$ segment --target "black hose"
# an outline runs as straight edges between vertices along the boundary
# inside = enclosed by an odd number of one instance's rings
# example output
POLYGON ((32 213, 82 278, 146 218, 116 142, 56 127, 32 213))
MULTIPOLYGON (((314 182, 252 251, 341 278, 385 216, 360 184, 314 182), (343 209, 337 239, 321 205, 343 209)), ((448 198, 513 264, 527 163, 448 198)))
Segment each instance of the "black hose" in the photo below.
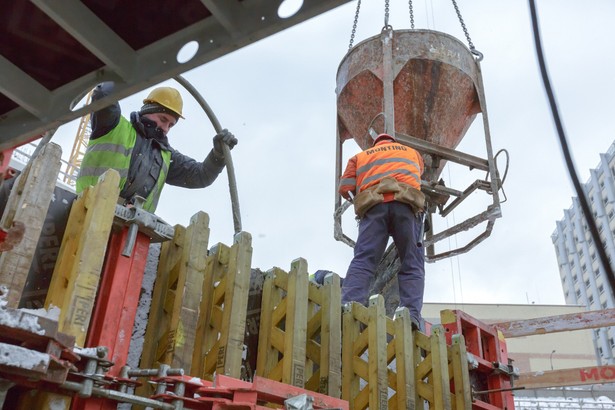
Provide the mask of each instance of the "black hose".
MULTIPOLYGON (((229 147, 225 144, 223 144, 224 158, 227 170, 233 217, 234 227, 235 234, 241 232, 242 228, 240 211, 237 187, 233 163, 229 147)), ((222 129, 221 125, 210 106, 197 90, 185 78, 180 75, 178 75, 173 78, 184 87, 195 99, 203 109, 210 120, 216 132, 219 133, 222 129)))
POLYGON ((529 0, 536 51, 539 63, 542 78, 549 102, 565 161, 568 170, 588 226, 592 238, 601 263, 608 280, 612 293, 615 293, 615 275, 610 264, 602 241, 594 219, 593 219, 590 206, 577 175, 564 130, 559 114, 557 105, 553 91, 551 87, 550 82, 542 49, 536 9, 534 0, 529 0))

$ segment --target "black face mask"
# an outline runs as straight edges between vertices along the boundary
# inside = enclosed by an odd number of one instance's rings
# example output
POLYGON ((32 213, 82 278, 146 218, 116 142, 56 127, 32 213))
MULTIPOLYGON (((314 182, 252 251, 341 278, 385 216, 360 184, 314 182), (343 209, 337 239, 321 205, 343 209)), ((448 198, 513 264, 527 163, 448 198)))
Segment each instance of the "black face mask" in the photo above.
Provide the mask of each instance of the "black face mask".
POLYGON ((140 115, 136 112, 131 113, 131 122, 133 126, 139 134, 143 137, 147 139, 151 139, 157 142, 160 146, 164 148, 168 148, 168 139, 162 130, 157 126, 156 122, 145 117, 140 115))

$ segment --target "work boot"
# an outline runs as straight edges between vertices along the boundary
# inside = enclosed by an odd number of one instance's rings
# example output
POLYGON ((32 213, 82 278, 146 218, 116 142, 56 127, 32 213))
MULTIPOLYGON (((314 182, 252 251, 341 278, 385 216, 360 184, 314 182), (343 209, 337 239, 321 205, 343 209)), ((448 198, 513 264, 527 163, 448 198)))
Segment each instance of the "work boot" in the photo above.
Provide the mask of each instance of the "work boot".
POLYGON ((421 331, 419 332, 424 332, 424 321, 421 319, 417 319, 413 317, 411 317, 411 326, 413 331, 416 330, 421 331))

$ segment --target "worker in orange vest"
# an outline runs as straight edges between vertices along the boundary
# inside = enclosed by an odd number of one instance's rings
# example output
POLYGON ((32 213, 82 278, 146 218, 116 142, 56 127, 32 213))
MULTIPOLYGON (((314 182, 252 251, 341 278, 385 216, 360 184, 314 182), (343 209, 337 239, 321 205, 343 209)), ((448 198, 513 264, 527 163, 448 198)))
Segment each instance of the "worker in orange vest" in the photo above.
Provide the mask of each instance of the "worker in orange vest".
POLYGON ((384 253, 390 235, 392 236, 400 258, 401 265, 398 277, 400 305, 409 309, 412 321, 412 326, 416 329, 424 329, 421 314, 424 290, 424 251, 422 245, 422 228, 425 205, 425 196, 420 190, 421 175, 424 168, 422 157, 416 150, 396 142, 395 138, 387 134, 381 134, 375 139, 372 147, 350 158, 340 181, 339 192, 345 199, 353 201, 355 212, 360 221, 358 235, 354 251, 354 257, 349 266, 342 288, 342 303, 354 301, 367 305, 369 288, 378 264, 384 253))

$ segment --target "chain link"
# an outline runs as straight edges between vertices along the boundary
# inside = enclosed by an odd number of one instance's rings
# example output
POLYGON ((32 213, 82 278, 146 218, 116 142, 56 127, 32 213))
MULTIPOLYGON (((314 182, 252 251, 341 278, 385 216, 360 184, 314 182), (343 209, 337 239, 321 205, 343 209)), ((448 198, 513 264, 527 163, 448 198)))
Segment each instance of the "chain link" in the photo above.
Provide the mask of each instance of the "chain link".
POLYGON ((385 15, 384 26, 385 28, 389 26, 389 0, 385 0, 385 15))
POLYGON ((409 0, 409 13, 410 17, 411 29, 414 29, 415 27, 413 9, 413 5, 412 0, 409 0))
POLYGON ((349 46, 349 51, 353 46, 354 40, 356 32, 360 10, 361 2, 361 0, 358 0, 352 29, 349 46))
POLYGON ((452 0, 456 13, 460 22, 466 38, 468 42, 469 47, 471 51, 475 51, 475 48, 472 42, 465 24, 458 6, 456 0, 452 0))

